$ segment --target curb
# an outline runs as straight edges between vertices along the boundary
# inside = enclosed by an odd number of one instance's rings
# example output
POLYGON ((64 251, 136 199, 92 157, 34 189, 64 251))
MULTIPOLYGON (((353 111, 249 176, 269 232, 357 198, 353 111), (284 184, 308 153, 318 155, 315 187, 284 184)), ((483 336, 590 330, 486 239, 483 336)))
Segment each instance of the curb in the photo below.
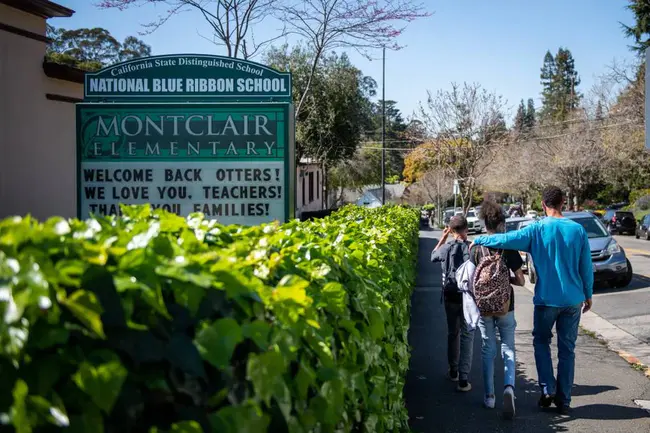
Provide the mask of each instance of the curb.
MULTIPOLYGON (((594 334, 596 338, 605 342, 608 349, 616 353, 623 359, 636 369, 642 371, 646 377, 650 379, 650 345, 642 341, 633 335, 613 324, 592 311, 590 311, 582 315, 580 323, 580 327, 589 333, 594 334)), ((533 293, 535 292, 527 283, 524 288, 533 293)))

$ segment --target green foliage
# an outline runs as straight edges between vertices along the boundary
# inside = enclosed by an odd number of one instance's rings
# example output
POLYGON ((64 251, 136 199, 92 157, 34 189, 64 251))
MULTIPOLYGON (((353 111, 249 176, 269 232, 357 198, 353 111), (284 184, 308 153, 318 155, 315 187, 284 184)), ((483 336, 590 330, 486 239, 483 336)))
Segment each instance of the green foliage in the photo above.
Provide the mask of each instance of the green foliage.
POLYGON ((633 39, 635 43, 630 48, 641 56, 645 53, 646 49, 650 46, 650 4, 645 0, 629 0, 626 8, 633 13, 635 20, 633 24, 629 26, 624 24, 621 24, 623 28, 625 35, 633 39))
POLYGON ((47 35, 52 41, 48 46, 46 57, 49 61, 91 71, 97 70, 114 63, 130 60, 151 55, 151 48, 142 41, 132 36, 127 37, 122 44, 112 36, 108 30, 101 28, 85 28, 68 30, 47 25, 47 35))
POLYGON ((20 433, 58 431, 56 425, 74 433, 99 432, 257 433, 270 432, 392 432, 409 431, 402 393, 408 364, 409 299, 414 280, 419 216, 416 210, 399 207, 364 208, 348 207, 322 220, 253 227, 222 226, 195 213, 186 219, 144 206, 123 208, 123 217, 101 217, 84 221, 53 218, 41 224, 30 217, 0 220, 0 420, 3 431, 20 433))
POLYGON ((542 112, 544 120, 556 121, 560 122, 566 120, 571 113, 579 107, 579 103, 582 95, 576 90, 580 83, 580 79, 575 67, 575 62, 570 50, 564 48, 560 48, 554 57, 548 50, 545 56, 541 71, 542 97, 543 101, 542 112))
POLYGON ((400 176, 396 174, 397 175, 387 176, 386 179, 386 183, 391 184, 396 184, 399 182, 400 178, 400 176))
POLYGON ((346 54, 340 55, 333 53, 321 56, 310 83, 309 78, 315 54, 313 50, 297 46, 290 49, 286 45, 279 48, 271 48, 265 59, 265 63, 274 68, 283 71, 290 71, 292 75, 294 102, 296 106, 309 85, 310 90, 296 119, 296 154, 298 161, 302 156, 319 159, 330 165, 349 159, 354 155, 360 142, 362 131, 368 129, 371 121, 370 96, 374 96, 376 84, 372 78, 363 75, 361 71, 352 65, 346 54))
POLYGON ((641 198, 645 196, 650 195, 650 188, 645 188, 647 189, 642 189, 634 190, 630 193, 629 198, 629 203, 633 205, 634 204, 641 198))

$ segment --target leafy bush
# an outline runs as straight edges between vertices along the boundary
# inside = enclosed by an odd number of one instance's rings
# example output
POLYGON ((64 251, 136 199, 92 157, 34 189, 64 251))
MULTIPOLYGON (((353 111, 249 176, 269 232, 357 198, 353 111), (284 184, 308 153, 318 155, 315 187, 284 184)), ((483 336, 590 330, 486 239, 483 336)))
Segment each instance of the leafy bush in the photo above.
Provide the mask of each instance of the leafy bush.
POLYGON ((630 194, 629 197, 629 202, 632 206, 633 205, 642 197, 650 195, 650 188, 646 189, 633 190, 630 194))
POLYGON ((105 217, 83 221, 54 218, 41 224, 29 217, 0 220, 0 358, 0 422, 4 431, 20 433, 62 431, 75 433, 206 432, 232 433, 365 431, 370 432, 409 431, 402 393, 409 356, 407 341, 410 293, 414 281, 418 223, 417 211, 396 207, 372 209, 348 207, 322 220, 253 227, 222 226, 195 214, 186 219, 146 207, 124 208, 123 218, 105 217))
POLYGON ((645 195, 647 196, 640 197, 636 202, 636 206, 639 210, 644 211, 650 210, 650 195, 645 195))
POLYGON ((435 209, 435 205, 433 204, 424 204, 426 205, 422 206, 422 210, 429 211, 433 211, 435 209))

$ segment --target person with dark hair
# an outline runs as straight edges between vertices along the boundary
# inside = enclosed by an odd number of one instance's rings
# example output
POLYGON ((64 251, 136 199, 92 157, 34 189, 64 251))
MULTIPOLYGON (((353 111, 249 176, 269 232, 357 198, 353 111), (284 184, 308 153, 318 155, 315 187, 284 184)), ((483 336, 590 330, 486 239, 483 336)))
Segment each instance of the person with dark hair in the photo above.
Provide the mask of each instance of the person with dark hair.
POLYGON ((471 390, 471 385, 468 380, 473 353, 474 331, 469 328, 464 318, 462 299, 462 295, 456 280, 456 272, 461 265, 469 259, 468 225, 465 217, 461 215, 456 215, 449 221, 449 227, 444 230, 442 236, 433 251, 431 258, 431 262, 442 262, 442 298, 444 302, 448 331, 448 341, 447 348, 449 369, 447 374, 450 381, 458 382, 457 391, 467 392, 471 390), (449 234, 455 239, 447 244, 449 234))
MULTIPOLYGON (((510 305, 506 315, 481 316, 478 323, 481 334, 482 359, 484 390, 484 404, 486 408, 494 409, 496 400, 494 386, 494 365, 497 352, 497 342, 496 331, 499 330, 502 357, 504 362, 504 377, 503 406, 504 414, 508 419, 515 416, 515 397, 514 392, 516 367, 515 362, 515 333, 516 323, 514 311, 514 289, 510 286, 510 305)), ((507 267, 516 277, 510 279, 510 283, 516 285, 523 286, 525 282, 522 269, 523 262, 518 252, 511 250, 500 251, 475 245, 470 249, 470 259, 477 267, 481 259, 487 255, 501 254, 507 267)), ((485 223, 488 236, 505 232, 505 216, 500 205, 492 201, 486 201, 481 205, 480 217, 485 223)))
POLYGON ((562 190, 554 185, 544 189, 542 196, 542 206, 547 217, 520 230, 489 236, 482 236, 475 239, 474 244, 494 248, 506 248, 530 253, 537 271, 534 299, 534 309, 533 340, 539 384, 542 392, 539 402, 539 407, 548 408, 553 402, 562 414, 569 413, 575 366, 575 349, 581 312, 585 313, 592 308, 593 276, 591 252, 586 231, 580 224, 563 217, 562 210, 565 200, 562 190), (558 342, 557 380, 554 375, 550 347, 553 326, 555 326, 558 342))

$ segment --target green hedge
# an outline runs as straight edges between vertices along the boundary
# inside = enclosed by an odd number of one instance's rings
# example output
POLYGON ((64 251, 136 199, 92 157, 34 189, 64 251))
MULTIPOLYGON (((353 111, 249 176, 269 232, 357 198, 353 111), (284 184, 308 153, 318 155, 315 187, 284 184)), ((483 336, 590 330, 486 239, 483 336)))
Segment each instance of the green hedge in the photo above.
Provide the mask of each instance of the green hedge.
POLYGON ((105 217, 83 221, 55 218, 41 224, 29 217, 0 220, 0 363, 0 425, 0 430, 19 433, 42 432, 106 433, 167 432, 208 432, 229 433, 366 431, 371 432, 408 431, 402 391, 409 359, 407 339, 410 295, 414 280, 419 217, 416 211, 398 207, 385 207, 372 210, 350 206, 322 220, 253 227, 222 226, 194 214, 187 219, 144 207, 124 208, 123 218, 105 217))

